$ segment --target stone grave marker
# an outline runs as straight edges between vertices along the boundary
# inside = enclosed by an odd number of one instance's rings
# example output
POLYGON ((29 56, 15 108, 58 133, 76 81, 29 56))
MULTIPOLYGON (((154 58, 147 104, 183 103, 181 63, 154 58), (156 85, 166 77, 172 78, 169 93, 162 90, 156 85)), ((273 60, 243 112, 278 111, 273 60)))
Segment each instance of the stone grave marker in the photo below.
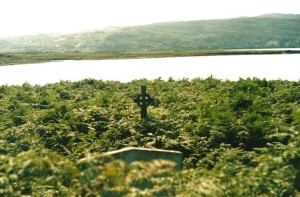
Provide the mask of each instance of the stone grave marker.
POLYGON ((142 85, 141 88, 141 94, 138 95, 137 98, 134 99, 134 101, 141 109, 141 117, 142 119, 146 119, 147 117, 147 107, 153 103, 153 99, 150 96, 146 91, 147 89, 146 90, 146 85, 142 85))
POLYGON ((183 156, 181 152, 177 151, 166 150, 158 149, 142 148, 131 147, 127 148, 124 148, 119 150, 108 152, 104 155, 111 155, 113 158, 118 159, 124 160, 128 165, 133 162, 136 161, 151 161, 157 159, 169 160, 177 164, 175 168, 175 170, 182 170, 182 164, 183 156))
MULTIPOLYGON (((132 147, 128 147, 130 148, 125 148, 118 150, 105 153, 104 155, 109 155, 116 159, 120 159, 125 161, 128 165, 136 161, 146 161, 146 162, 158 159, 161 159, 171 161, 175 163, 176 165, 175 170, 182 170, 182 167, 183 155, 181 152, 177 151, 158 149, 142 148, 132 147)), ((141 118, 143 119, 147 119, 147 107, 153 103, 153 99, 150 96, 146 91, 146 85, 142 85, 141 88, 141 94, 138 95, 134 100, 134 101, 141 109, 141 118)))

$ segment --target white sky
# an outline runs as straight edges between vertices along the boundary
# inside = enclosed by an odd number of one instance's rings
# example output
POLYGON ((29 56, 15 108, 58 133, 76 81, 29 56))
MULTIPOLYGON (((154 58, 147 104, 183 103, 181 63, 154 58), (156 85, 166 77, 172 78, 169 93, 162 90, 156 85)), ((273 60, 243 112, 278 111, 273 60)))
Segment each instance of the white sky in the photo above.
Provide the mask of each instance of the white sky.
POLYGON ((175 21, 226 18, 245 16, 255 16, 270 13, 289 13, 300 14, 300 0, 0 0, 0 15, 1 23, 0 36, 10 36, 30 34, 49 33, 66 33, 103 28, 110 26, 127 26, 147 24, 156 22, 175 21))

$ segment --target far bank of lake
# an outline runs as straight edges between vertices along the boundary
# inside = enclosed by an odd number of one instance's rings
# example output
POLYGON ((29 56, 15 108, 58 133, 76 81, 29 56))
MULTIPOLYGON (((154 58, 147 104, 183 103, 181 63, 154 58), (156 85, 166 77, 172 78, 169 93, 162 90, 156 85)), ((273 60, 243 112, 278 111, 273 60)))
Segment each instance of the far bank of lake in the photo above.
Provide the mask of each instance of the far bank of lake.
POLYGON ((49 83, 54 83, 63 80, 76 81, 88 78, 126 82, 133 80, 142 78, 151 79, 161 78, 165 80, 171 77, 175 79, 190 78, 203 78, 212 77, 224 80, 237 80, 241 78, 255 77, 270 80, 278 79, 296 81, 300 80, 300 54, 284 54, 276 55, 237 55, 215 56, 182 57, 162 58, 134 59, 106 60, 73 60, 50 62, 46 63, 3 66, 0 67, 0 85, 20 85, 26 82, 33 84, 43 85, 49 83))

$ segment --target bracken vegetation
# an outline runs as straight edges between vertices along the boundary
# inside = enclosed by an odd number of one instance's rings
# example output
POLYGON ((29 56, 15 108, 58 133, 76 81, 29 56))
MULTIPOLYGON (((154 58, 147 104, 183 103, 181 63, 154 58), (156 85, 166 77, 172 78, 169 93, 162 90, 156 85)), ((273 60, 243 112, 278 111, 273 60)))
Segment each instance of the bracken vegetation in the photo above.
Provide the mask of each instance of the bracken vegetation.
POLYGON ((300 123, 300 81, 296 82, 277 80, 269 81, 262 79, 241 79, 237 82, 217 80, 213 78, 188 80, 184 79, 175 81, 171 77, 167 82, 160 79, 150 81, 146 80, 138 80, 127 83, 89 79, 77 82, 63 82, 41 86, 33 86, 25 83, 21 86, 0 86, 0 196, 6 196, 300 196, 300 141, 299 137, 300 123), (104 152, 124 147, 146 147, 180 151, 184 154, 183 170, 179 172, 173 171, 174 163, 162 160, 155 160, 149 163, 137 162, 128 165, 122 161, 102 156, 104 152), (154 104, 148 110, 148 119, 140 120, 139 108, 132 100, 139 92, 141 84, 146 84, 149 92, 154 99, 154 104))

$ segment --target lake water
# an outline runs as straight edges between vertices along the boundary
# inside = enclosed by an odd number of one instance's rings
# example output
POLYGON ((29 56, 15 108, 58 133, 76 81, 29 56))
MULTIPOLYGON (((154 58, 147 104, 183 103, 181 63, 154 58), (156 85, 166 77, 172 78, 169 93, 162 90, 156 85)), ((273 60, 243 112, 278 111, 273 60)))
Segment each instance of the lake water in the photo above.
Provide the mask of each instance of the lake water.
POLYGON ((76 81, 88 78, 126 82, 136 79, 146 78, 147 79, 156 79, 160 77, 166 80, 170 77, 175 79, 190 78, 206 78, 212 76, 219 79, 226 80, 237 80, 240 78, 254 77, 271 80, 272 79, 278 79, 294 81, 300 80, 300 54, 285 54, 283 55, 242 55, 186 57, 166 58, 134 59, 119 60, 71 61, 63 61, 35 64, 4 66, 0 67, 0 85, 20 85, 27 82, 33 85, 38 84, 43 85, 49 83, 54 83, 63 80, 76 81))

